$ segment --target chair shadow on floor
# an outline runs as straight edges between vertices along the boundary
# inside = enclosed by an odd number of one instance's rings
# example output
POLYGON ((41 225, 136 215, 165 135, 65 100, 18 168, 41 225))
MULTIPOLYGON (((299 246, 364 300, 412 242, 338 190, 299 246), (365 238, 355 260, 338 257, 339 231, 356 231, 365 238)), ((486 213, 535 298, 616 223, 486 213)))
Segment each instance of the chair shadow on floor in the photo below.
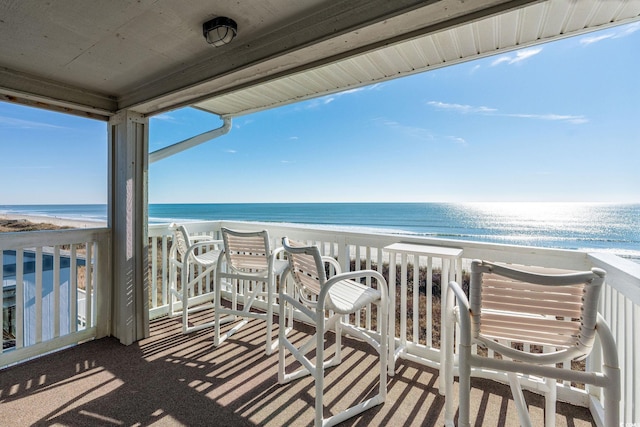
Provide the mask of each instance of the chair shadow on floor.
MULTIPOLYGON (((151 322, 151 337, 125 347, 115 339, 107 338, 93 341, 0 371, 0 425, 24 426, 57 424, 71 426, 98 425, 174 425, 209 426, 213 423, 226 426, 308 426, 314 424, 314 381, 304 378, 286 386, 277 384, 277 353, 267 357, 264 352, 264 321, 253 321, 218 348, 213 347, 213 329, 206 329, 183 335, 180 318, 162 318, 151 322)), ((444 424, 444 398, 438 394, 438 371, 409 361, 401 361, 394 377, 388 377, 388 395, 385 403, 341 424, 347 426, 438 426, 444 424)), ((342 364, 326 372, 325 412, 334 413, 376 391, 376 356, 365 344, 346 336, 342 364), (345 395, 345 389, 353 390, 345 395)), ((472 402, 484 414, 477 417, 476 425, 512 425, 518 421, 508 386, 474 378, 472 382, 472 402)), ((558 403, 557 426, 593 426, 591 416, 586 409, 558 403)), ((526 393, 534 423, 543 410, 542 398, 526 393)), ((197 323, 211 318, 211 311, 195 313, 190 320, 197 323)), ((292 339, 299 333, 300 339, 312 329, 296 323, 292 339)), ((278 333, 277 319, 274 319, 274 339, 278 333)), ((332 336, 327 334, 327 346, 333 345, 332 336)))

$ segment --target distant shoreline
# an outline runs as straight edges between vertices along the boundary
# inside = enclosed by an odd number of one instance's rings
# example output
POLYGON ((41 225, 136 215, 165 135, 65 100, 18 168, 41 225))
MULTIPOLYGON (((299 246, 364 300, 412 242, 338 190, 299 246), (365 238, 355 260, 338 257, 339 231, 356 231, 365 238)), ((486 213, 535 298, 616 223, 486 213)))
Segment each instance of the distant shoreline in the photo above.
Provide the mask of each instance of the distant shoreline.
POLYGON ((48 216, 13 214, 0 214, 0 220, 17 220, 28 221, 32 223, 39 224, 45 223, 60 227, 83 228, 101 228, 107 225, 106 221, 92 221, 62 218, 48 216))

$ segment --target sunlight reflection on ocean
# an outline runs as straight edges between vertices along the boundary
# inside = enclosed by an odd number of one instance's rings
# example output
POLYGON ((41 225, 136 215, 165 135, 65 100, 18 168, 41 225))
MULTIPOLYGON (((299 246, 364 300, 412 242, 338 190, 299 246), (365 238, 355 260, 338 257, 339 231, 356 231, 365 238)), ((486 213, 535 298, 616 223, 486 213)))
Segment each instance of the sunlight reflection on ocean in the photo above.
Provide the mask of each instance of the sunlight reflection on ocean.
MULTIPOLYGON (((358 232, 376 232, 497 243, 568 249, 577 249, 612 253, 640 260, 640 204, 568 203, 514 203, 297 203, 191 204, 149 204, 149 223, 162 223, 178 221, 235 220, 305 225, 358 232)), ((23 206, 0 206, 0 213, 50 216, 60 218, 106 220, 106 205, 27 205, 23 206)))

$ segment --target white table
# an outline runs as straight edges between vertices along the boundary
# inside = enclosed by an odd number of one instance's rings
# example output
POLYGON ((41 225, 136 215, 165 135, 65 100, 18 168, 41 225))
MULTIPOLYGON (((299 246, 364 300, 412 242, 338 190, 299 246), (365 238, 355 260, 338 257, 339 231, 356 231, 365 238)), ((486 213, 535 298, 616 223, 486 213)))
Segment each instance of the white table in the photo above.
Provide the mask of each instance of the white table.
MULTIPOLYGON (((462 275, 462 249, 447 247, 433 246, 411 243, 395 243, 383 248, 390 255, 389 268, 389 282, 390 302, 391 306, 389 312, 389 333, 391 337, 395 337, 395 317, 396 303, 395 299, 396 279, 396 258, 399 253, 402 257, 402 263, 406 264, 406 255, 413 255, 418 265, 418 257, 434 257, 442 260, 441 291, 441 328, 444 328, 448 321, 447 316, 448 310, 446 290, 449 280, 456 280, 461 281, 462 275)), ((442 395, 445 391, 445 381, 448 381, 453 367, 453 343, 449 343, 449 334, 443 329, 441 333, 440 350, 440 385, 439 390, 442 395)), ((393 377, 396 362, 400 358, 414 359, 407 354, 406 322, 401 323, 400 344, 389 356, 389 375, 393 377)), ((407 280, 405 274, 401 279, 401 316, 406 317, 407 280)), ((414 268, 419 268, 416 264, 414 268)), ((452 399, 447 399, 448 403, 452 399)))

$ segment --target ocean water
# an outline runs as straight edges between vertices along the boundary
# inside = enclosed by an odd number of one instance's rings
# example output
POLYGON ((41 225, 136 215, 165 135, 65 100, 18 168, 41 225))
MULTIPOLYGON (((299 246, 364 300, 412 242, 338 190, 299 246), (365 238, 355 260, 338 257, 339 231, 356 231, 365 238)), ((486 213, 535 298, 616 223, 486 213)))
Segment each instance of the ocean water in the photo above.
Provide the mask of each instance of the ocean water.
MULTIPOLYGON (((302 224, 359 231, 375 231, 387 233, 433 237, 567 249, 582 249, 609 252, 640 260, 640 204, 535 203, 285 203, 263 204, 150 204, 149 209, 149 223, 161 223, 174 221, 233 220, 302 224)), ((9 214, 39 215, 84 220, 106 220, 106 205, 26 205, 20 206, 0 205, 0 213, 9 214)))

